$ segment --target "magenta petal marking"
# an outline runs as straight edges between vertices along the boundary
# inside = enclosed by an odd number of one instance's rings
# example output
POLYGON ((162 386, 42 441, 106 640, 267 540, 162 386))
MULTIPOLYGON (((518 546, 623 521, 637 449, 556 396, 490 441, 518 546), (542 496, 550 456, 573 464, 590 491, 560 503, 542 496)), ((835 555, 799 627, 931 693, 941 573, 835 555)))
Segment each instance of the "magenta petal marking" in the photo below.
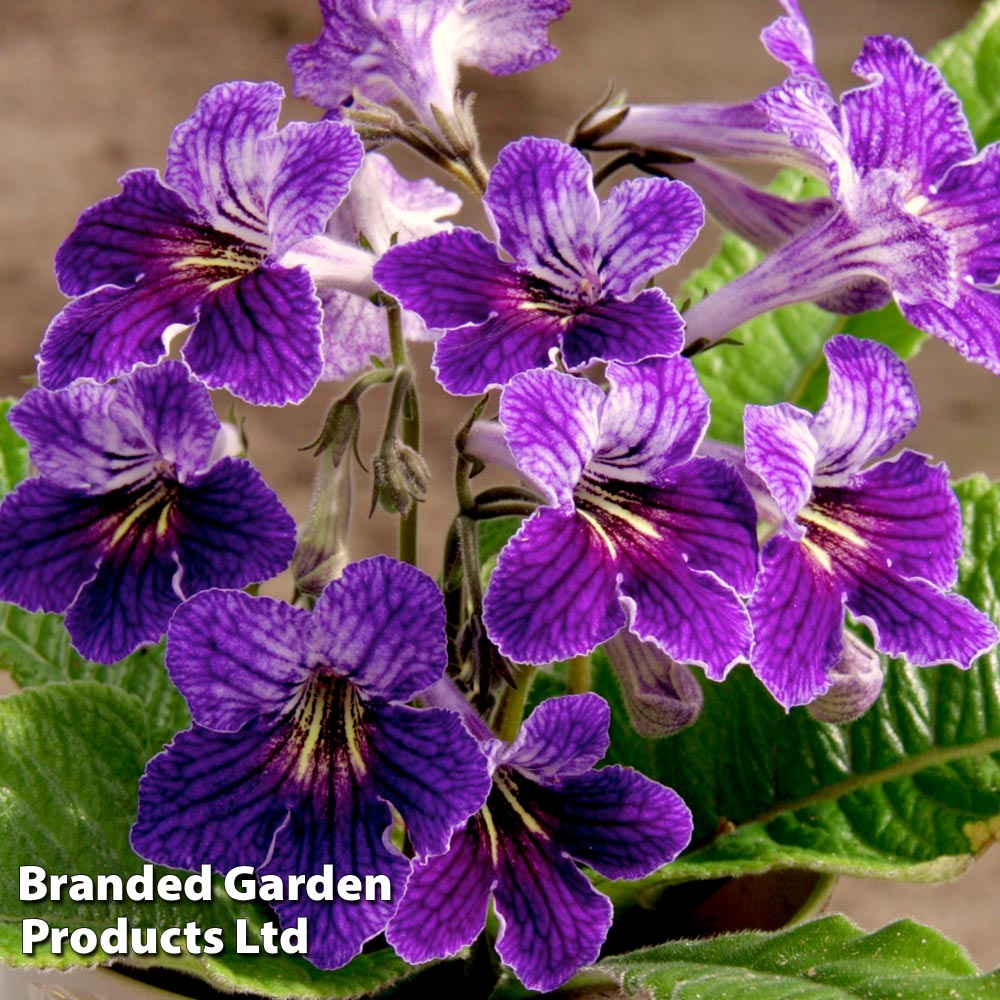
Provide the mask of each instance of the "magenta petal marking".
POLYGON ((601 208, 601 218, 596 237, 599 258, 598 271, 605 294, 618 297, 633 296, 646 282, 660 271, 677 263, 694 240, 704 223, 705 213, 701 200, 693 190, 681 182, 654 178, 642 178, 623 182, 613 189, 601 208))
POLYGON ((817 479, 855 473, 869 460, 883 456, 916 427, 920 411, 919 403, 906 365, 887 347, 876 342, 838 335, 824 347, 830 373, 827 399, 812 424, 812 432, 819 446, 816 462, 817 479))
POLYGON ((829 674, 840 658, 842 650, 843 589, 836 575, 804 552, 801 544, 777 535, 766 544, 763 554, 763 570, 749 604, 749 610, 754 632, 754 644, 751 659, 752 670, 784 708, 806 704, 830 688, 829 674))
POLYGON ((683 345, 683 321, 676 308, 660 289, 649 289, 641 292, 633 301, 605 298, 567 318, 560 327, 563 353, 568 368, 577 370, 599 360, 635 362, 654 355, 673 355, 678 353, 683 345))
POLYGON ((205 300, 199 321, 182 351, 194 372, 212 388, 226 388, 249 402, 261 405, 282 405, 302 401, 314 387, 322 369, 320 330, 322 312, 310 278, 304 267, 286 269, 277 265, 259 269, 225 285, 205 300))
POLYGON ((616 568, 601 537, 578 515, 566 515, 546 507, 531 516, 501 552, 484 600, 484 620, 489 634, 503 654, 517 662, 543 663, 589 652, 624 626, 626 620, 615 590, 616 568))
POLYGON ((500 419, 505 431, 506 442, 520 470, 534 482, 544 487, 550 502, 568 511, 573 507, 573 491, 597 448, 600 418, 606 397, 599 387, 587 381, 552 371, 534 370, 518 375, 513 379, 501 398, 500 419))

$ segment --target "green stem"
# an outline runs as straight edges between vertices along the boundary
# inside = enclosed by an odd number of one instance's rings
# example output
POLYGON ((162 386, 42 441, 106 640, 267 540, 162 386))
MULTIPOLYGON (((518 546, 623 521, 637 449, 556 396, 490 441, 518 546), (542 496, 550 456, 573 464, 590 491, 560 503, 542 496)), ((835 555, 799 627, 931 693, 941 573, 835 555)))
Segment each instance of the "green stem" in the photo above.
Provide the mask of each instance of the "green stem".
MULTIPOLYGON (((416 452, 420 452, 420 417, 418 396, 410 374, 408 354, 402 330, 401 307, 394 303, 387 307, 388 331, 392 361, 397 371, 397 388, 405 371, 406 375, 405 383, 401 389, 402 417, 402 442, 416 452)), ((407 514, 401 517, 399 533, 399 559, 412 565, 417 563, 419 505, 413 502, 407 514)), ((399 412, 390 415, 394 434, 399 412)))
POLYGON ((591 688, 591 663, 589 655, 574 657, 567 662, 567 691, 571 694, 580 694, 589 692, 591 688))
POLYGON ((507 686, 498 703, 493 722, 492 728, 499 738, 507 742, 512 742, 518 734, 536 668, 530 665, 521 665, 517 677, 517 686, 507 686))

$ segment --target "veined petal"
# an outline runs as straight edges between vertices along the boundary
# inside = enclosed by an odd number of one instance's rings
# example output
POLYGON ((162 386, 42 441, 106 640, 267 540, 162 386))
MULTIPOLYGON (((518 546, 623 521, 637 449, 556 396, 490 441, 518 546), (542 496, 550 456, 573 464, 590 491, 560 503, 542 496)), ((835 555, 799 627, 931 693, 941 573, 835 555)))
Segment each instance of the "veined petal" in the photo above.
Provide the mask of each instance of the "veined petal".
POLYGON ((311 279, 304 268, 275 265, 258 269, 220 287, 205 300, 198 322, 182 352, 194 372, 211 388, 225 388, 249 402, 262 405, 281 405, 302 401, 314 387, 322 370, 321 337, 322 310, 311 279))
POLYGON ((422 571, 381 555, 348 565, 341 576, 328 585, 312 612, 310 648, 316 657, 324 659, 339 676, 346 677, 367 697, 403 702, 440 680, 447 662, 444 600, 435 582, 422 571))
POLYGON ((150 761, 140 782, 138 816, 131 833, 131 845, 142 858, 177 867, 196 869, 206 862, 221 872, 246 863, 257 867, 267 859, 275 831, 285 820, 289 805, 283 792, 287 775, 282 767, 280 725, 274 720, 254 720, 236 733, 219 733, 197 726, 177 734, 169 746, 150 761))
POLYGON ((532 370, 516 376, 502 395, 499 419, 504 428, 506 441, 521 471, 534 482, 543 486, 551 503, 567 511, 571 509, 573 491, 598 444, 602 411, 606 398, 600 388, 586 380, 547 370, 532 370))
POLYGON ((684 357, 651 359, 632 366, 611 362, 606 373, 611 388, 600 414, 600 437, 595 455, 587 467, 590 472, 620 481, 657 483, 666 470, 690 460, 703 436, 709 421, 709 401, 690 362, 684 357))
POLYGON ((30 611, 62 612, 72 603, 81 586, 94 577, 112 529, 100 500, 50 483, 39 477, 22 483, 4 499, 0 512, 0 600, 12 602, 30 611))
POLYGON ((654 355, 675 355, 683 346, 683 320, 673 304, 660 289, 643 290, 633 301, 605 298, 565 319, 557 328, 561 331, 562 349, 567 366, 574 370, 584 367, 597 360, 635 362, 654 355))
POLYGON ((516 662, 544 663, 589 652, 624 626, 626 619, 615 590, 616 567, 602 534, 577 515, 567 515, 545 507, 529 517, 501 553, 484 599, 484 620, 489 635, 503 654, 516 662))
POLYGON ((179 486, 175 527, 183 573, 178 585, 186 596, 211 587, 240 587, 270 579, 285 569, 291 560, 295 542, 295 524, 275 494, 249 462, 243 459, 223 458, 204 473, 179 486))
POLYGON ((261 247, 268 245, 268 222, 267 218, 268 180, 261 169, 259 140, 275 132, 284 92, 276 83, 237 82, 219 84, 201 97, 193 114, 175 128, 167 149, 166 183, 184 195, 215 228, 261 247))
POLYGON ((771 406, 747 405, 744 416, 746 460, 749 470, 761 477, 784 516, 792 523, 811 495, 819 445, 812 431, 813 415, 786 402, 771 406))
POLYGON ((408 837, 418 859, 446 852, 454 829, 484 805, 492 785, 486 759, 473 736, 469 734, 458 714, 441 708, 414 709, 404 706, 382 706, 370 725, 368 737, 368 751, 373 780, 379 796, 392 804, 405 821, 408 837))
POLYGON ((566 778, 550 801, 542 798, 542 808, 548 811, 557 825, 559 843, 570 856, 610 879, 639 878, 672 861, 689 843, 693 828, 691 812, 676 792, 629 768, 614 766, 566 778))
POLYGON ((868 80, 868 85, 848 91, 842 96, 842 108, 851 157, 862 175, 883 167, 896 171, 912 179, 914 193, 930 194, 937 181, 949 166, 975 155, 976 147, 959 100, 935 66, 917 55, 906 39, 884 35, 867 38, 853 69, 855 74, 868 80))
POLYGON ((453 835, 447 853, 414 864, 405 892, 394 915, 386 928, 386 939, 404 961, 415 963, 453 955, 473 942, 485 926, 490 895, 495 885, 495 868, 491 857, 489 835, 482 817, 477 815, 453 835))
POLYGON ((769 54, 784 65, 794 74, 805 76, 822 81, 815 65, 814 44, 810 30, 799 6, 798 0, 778 0, 787 15, 779 18, 761 32, 761 40, 769 54))
POLYGON ((339 290, 319 293, 323 314, 322 337, 323 368, 319 381, 331 381, 341 379, 364 370, 371 366, 371 357, 386 357, 389 353, 387 318, 384 310, 362 296, 339 290))
POLYGON ((594 191, 592 169, 583 154, 557 140, 526 137, 508 145, 500 152, 484 197, 484 204, 494 224, 500 246, 535 275, 567 292, 575 291, 583 280, 596 278, 595 240, 599 219, 599 201, 594 191))
POLYGON ((830 374, 827 399, 817 414, 811 429, 819 448, 815 458, 816 482, 831 481, 855 473, 868 461, 885 455, 913 430, 919 418, 920 408, 907 366, 887 347, 876 342, 838 335, 824 346, 830 374))
POLYGON ((258 716, 284 714, 303 683, 311 676, 311 669, 301 653, 302 639, 309 629, 310 613, 270 598, 253 597, 241 591, 212 591, 200 593, 183 603, 171 621, 166 663, 172 679, 187 700, 196 723, 217 730, 235 731, 258 716))
POLYGON ((47 480, 63 488, 88 493, 103 493, 142 479, 150 473, 157 457, 150 447, 141 429, 114 411, 118 391, 114 386, 96 384, 87 380, 79 380, 67 389, 56 392, 39 389, 30 390, 9 413, 10 424, 29 444, 32 462, 47 480))
POLYGON ((754 637, 751 665, 754 672, 779 703, 786 708, 806 704, 827 691, 831 683, 829 675, 841 657, 844 610, 842 586, 824 553, 807 552, 801 544, 779 535, 772 538, 763 549, 763 569, 749 604, 754 637))
POLYGON ((850 539, 840 543, 852 544, 857 551, 854 557, 876 562, 896 574, 906 577, 920 577, 941 588, 951 588, 957 580, 957 563, 962 551, 962 520, 958 501, 949 485, 947 468, 943 465, 931 466, 925 457, 912 451, 905 451, 893 459, 882 462, 864 472, 847 487, 818 487, 809 509, 802 515, 815 517, 817 511, 835 528, 850 539))
MULTIPOLYGON (((347 194, 353 177, 362 162, 364 151, 361 141, 352 127, 345 123, 323 121, 314 123, 292 122, 276 134, 261 138, 258 156, 267 164, 265 205, 270 237, 270 255, 275 260, 300 240, 322 233, 330 216, 347 194)), ((255 168, 263 173, 262 164, 255 168)))
POLYGON ((612 920, 612 902, 595 890, 588 880, 554 843, 529 831, 524 825, 500 825, 505 835, 498 838, 497 885, 494 891, 495 907, 501 928, 496 941, 497 955, 511 968, 526 987, 543 991, 553 989, 564 982, 581 967, 596 960, 612 920))
POLYGON ((996 626, 963 596, 943 592, 923 579, 908 579, 880 567, 868 565, 862 573, 847 582, 847 606, 850 612, 871 628, 878 651, 894 656, 904 656, 912 663, 919 666, 951 663, 967 670, 976 658, 994 646, 1000 637, 996 626))
POLYGON ((704 223, 704 207, 695 192, 684 183, 660 178, 641 178, 626 181, 616 186, 601 207, 601 217, 596 236, 597 269, 604 294, 620 297, 631 297, 658 272, 677 263, 697 236, 704 223))
POLYGON ((562 17, 570 8, 568 0, 469 0, 461 7, 462 13, 456 52, 460 64, 480 67, 493 75, 508 75, 527 70, 556 58, 559 50, 550 44, 547 37, 549 23, 562 17))
POLYGON ((526 297, 524 281, 512 265, 500 260, 493 245, 475 230, 457 228, 389 249, 374 268, 374 278, 384 290, 398 299, 404 307, 418 313, 430 327, 452 329, 472 323, 482 323, 501 307, 515 308, 526 297))
POLYGON ((499 764, 513 766, 542 784, 584 774, 591 770, 606 753, 609 745, 610 710, 606 701, 596 694, 588 693, 547 699, 537 706, 523 723, 514 742, 502 752, 498 759, 499 764))

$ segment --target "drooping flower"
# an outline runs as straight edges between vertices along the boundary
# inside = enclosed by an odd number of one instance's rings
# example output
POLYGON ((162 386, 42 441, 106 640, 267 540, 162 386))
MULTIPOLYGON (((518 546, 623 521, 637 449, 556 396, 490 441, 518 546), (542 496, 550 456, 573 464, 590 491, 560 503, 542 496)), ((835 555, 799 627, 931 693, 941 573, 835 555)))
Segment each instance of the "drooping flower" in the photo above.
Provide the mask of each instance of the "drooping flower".
MULTIPOLYGON (((364 154, 360 140, 348 125, 333 122, 293 123, 276 132, 283 94, 278 84, 237 82, 217 86, 202 97, 193 115, 176 128, 168 145, 165 179, 150 169, 131 170, 121 180, 124 191, 87 209, 56 255, 56 271, 62 292, 75 297, 53 320, 40 347, 40 383, 49 388, 62 388, 81 375, 103 381, 125 373, 137 363, 155 363, 166 351, 166 340, 177 327, 193 326, 182 353, 194 372, 209 386, 225 388, 253 403, 275 405, 303 400, 321 374, 321 308, 307 267, 281 263, 285 254, 304 239, 323 232, 330 215, 343 198, 364 154)), ((360 250, 345 248, 347 270, 368 259, 360 250)))
POLYGON ((513 260, 503 260, 490 242, 475 230, 457 229, 389 250, 375 267, 375 281, 428 324, 448 331, 436 346, 435 365, 441 385, 454 394, 472 394, 506 383, 519 372, 548 365, 552 349, 559 348, 568 367, 577 370, 597 359, 634 362, 648 356, 676 354, 682 345, 683 320, 662 290, 643 287, 654 274, 677 262, 698 233, 704 218, 701 203, 691 190, 678 182, 648 178, 622 182, 603 203, 595 194, 590 166, 582 155, 559 141, 528 137, 503 148, 483 198, 500 246, 513 260))
POLYGON ((865 469, 867 462, 884 457, 916 424, 920 410, 906 367, 886 346, 839 335, 824 348, 830 369, 829 397, 815 416, 789 404, 747 407, 745 419, 747 466, 766 483, 785 519, 784 528, 763 547, 763 567, 748 608, 755 631, 751 667, 783 706, 806 704, 831 689, 834 670, 843 657, 844 606, 873 632, 875 649, 922 666, 950 662, 966 668, 999 639, 996 627, 964 597, 947 592, 955 585, 962 542, 960 510, 943 465, 931 466, 923 455, 908 450, 865 469))
POLYGON ((776 221, 769 229, 760 216, 767 209, 748 195, 731 197, 737 183, 712 169, 679 170, 713 205, 726 198, 725 214, 741 201, 748 213, 743 233, 778 249, 750 272, 695 304, 685 316, 688 344, 700 339, 715 340, 754 316, 783 305, 814 300, 837 311, 852 312, 881 307, 893 297, 910 323, 956 348, 965 358, 1000 375, 1000 207, 995 196, 1000 177, 1000 144, 994 143, 978 153, 960 102, 937 68, 916 54, 906 40, 887 36, 868 37, 853 68, 867 83, 843 94, 839 105, 814 66, 812 36, 795 0, 782 0, 787 14, 763 33, 766 46, 791 72, 786 81, 749 104, 731 108, 694 106, 684 109, 630 110, 623 124, 602 141, 633 142, 717 157, 767 158, 777 164, 794 164, 828 179, 831 197, 828 207, 817 201, 791 215, 772 198, 776 221))
POLYGON ((31 459, 42 475, 22 483, 0 508, 0 598, 32 611, 66 612, 66 626, 77 649, 89 659, 114 663, 141 643, 158 641, 181 600, 209 587, 238 587, 273 576, 288 566, 294 543, 294 522, 248 461, 221 455, 218 442, 225 439, 207 391, 182 363, 170 361, 152 368, 141 367, 109 386, 82 380, 63 390, 32 389, 10 413, 11 424, 29 443, 31 459))
POLYGON ((445 851, 454 828, 484 804, 490 784, 486 760, 456 713, 437 708, 417 710, 403 704, 440 679, 447 661, 443 598, 431 578, 412 567, 381 556, 349 565, 321 596, 312 612, 237 591, 210 591, 183 605, 170 625, 167 670, 190 704, 194 725, 151 761, 140 784, 138 815, 131 842, 141 856, 176 867, 195 868, 206 862, 222 872, 238 865, 254 865, 259 875, 312 875, 329 863, 338 878, 344 874, 389 876, 392 898, 355 902, 288 899, 274 904, 282 923, 308 918, 310 962, 335 969, 356 956, 364 942, 380 932, 395 909, 410 869, 410 860, 389 841, 393 808, 405 821, 407 837, 418 859, 445 851))
MULTIPOLYGON (((608 365, 609 394, 587 380, 540 369, 516 377, 504 393, 499 414, 516 467, 548 502, 528 519, 500 554, 484 600, 484 620, 490 636, 503 654, 515 662, 544 663, 587 653, 626 627, 679 662, 702 664, 712 678, 721 679, 732 664, 749 653, 750 624, 738 594, 752 590, 757 565, 754 502, 734 469, 723 461, 692 457, 709 421, 709 402, 689 361, 681 357, 652 359, 635 365, 608 365)), ((474 425, 466 449, 490 459, 486 427, 474 425)))
POLYGON ((592 693, 547 700, 534 710, 511 745, 493 739, 486 743, 494 782, 485 806, 453 837, 447 853, 416 863, 398 910, 387 927, 386 937, 403 959, 414 963, 451 955, 473 942, 483 929, 491 897, 500 925, 495 950, 529 989, 551 990, 567 980, 582 966, 596 960, 611 922, 612 904, 593 887, 574 862, 581 863, 610 878, 639 878, 674 860, 690 839, 693 824, 688 808, 675 792, 632 770, 617 766, 593 769, 607 749, 610 715, 606 702, 592 693))
POLYGON ((510 75, 550 61, 559 53, 547 40, 548 25, 569 10, 569 0, 421 0, 320 0, 324 28, 314 42, 293 47, 288 58, 294 81, 294 92, 321 107, 336 112, 356 96, 383 105, 401 100, 425 126, 436 131, 439 126, 432 108, 447 116, 453 116, 459 66, 476 66, 494 75, 510 75))
MULTIPOLYGON (((451 229, 451 224, 440 220, 461 210, 461 198, 428 179, 410 181, 401 176, 385 156, 368 152, 351 183, 351 190, 332 216, 324 234, 304 240, 284 257, 286 267, 301 263, 310 269, 322 307, 323 366, 320 381, 329 381, 348 377, 370 366, 372 356, 385 357, 390 353, 385 309, 371 300, 377 288, 370 274, 378 258, 393 246, 451 229), (362 245, 367 262, 367 272, 357 262, 351 287, 345 287, 343 261, 351 254, 356 254, 362 245)), ((406 341, 434 340, 440 331, 429 330, 416 314, 404 311, 401 320, 406 341)))

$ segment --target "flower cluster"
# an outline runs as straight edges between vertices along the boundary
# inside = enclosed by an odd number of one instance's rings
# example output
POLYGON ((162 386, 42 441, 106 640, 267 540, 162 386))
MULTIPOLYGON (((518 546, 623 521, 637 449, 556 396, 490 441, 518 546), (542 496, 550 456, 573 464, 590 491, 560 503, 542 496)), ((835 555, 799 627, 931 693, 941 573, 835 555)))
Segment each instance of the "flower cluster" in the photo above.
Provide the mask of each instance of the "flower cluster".
POLYGON ((584 872, 634 880, 672 862, 692 839, 692 815, 677 793, 627 766, 596 767, 610 746, 611 709, 575 671, 564 695, 541 700, 522 723, 533 669, 606 651, 639 736, 657 739, 696 722, 706 685, 745 662, 783 708, 808 705, 817 719, 838 724, 863 713, 881 690, 881 654, 966 668, 1000 639, 996 625, 954 590, 962 547, 960 511, 945 468, 908 449, 889 456, 916 424, 920 409, 905 364, 884 344, 843 334, 827 341, 828 398, 816 414, 787 402, 745 406, 743 447, 708 439, 712 404, 691 358, 756 314, 799 300, 851 315, 895 300, 908 320, 1000 375, 998 144, 977 153, 959 104, 937 71, 899 38, 868 38, 854 69, 868 82, 836 99, 814 66, 812 36, 795 0, 762 38, 789 73, 784 83, 743 106, 635 107, 595 113, 578 131, 578 144, 672 154, 671 176, 623 180, 602 199, 589 157, 556 139, 525 137, 506 146, 487 170, 457 78, 461 64, 511 74, 555 57, 546 29, 568 9, 565 0, 321 0, 323 34, 289 55, 296 89, 327 112, 324 120, 278 126, 283 93, 275 83, 217 85, 171 136, 164 178, 148 168, 125 173, 121 192, 85 211, 55 257, 59 286, 70 297, 41 342, 38 383, 10 413, 37 469, 0 506, 0 597, 32 611, 62 612, 75 648, 106 664, 166 635, 166 666, 194 721, 147 764, 131 844, 143 858, 176 867, 251 865, 262 877, 339 872, 388 875, 393 897, 363 904, 289 899, 275 905, 280 922, 308 919, 311 962, 339 969, 378 934, 412 964, 455 955, 484 934, 525 987, 552 990, 601 954, 613 908, 584 872), (216 416, 208 389, 225 389, 251 405, 301 402, 319 383, 354 377, 315 442, 323 463, 308 523, 299 529, 216 416), (500 390, 496 419, 479 402, 457 437, 455 516, 441 586, 416 567, 415 505, 429 486, 407 340, 433 340, 436 381, 454 396, 500 390), (379 384, 392 390, 374 473, 373 501, 400 515, 400 557, 348 562, 347 529, 364 394, 379 384), (678 263, 703 226, 705 209, 768 252, 759 266, 682 312, 653 281, 678 263), (448 223, 462 199, 429 179, 406 179, 376 146, 399 138, 479 194, 494 237, 448 223), (793 165, 824 178, 830 195, 795 204, 757 190, 714 158, 793 165), (491 563, 478 543, 481 522, 513 514, 522 520, 491 563), (240 591, 292 567, 292 602, 240 591), (518 480, 473 496, 470 478, 486 463, 518 480), (183 361, 164 359, 179 332, 183 361))

